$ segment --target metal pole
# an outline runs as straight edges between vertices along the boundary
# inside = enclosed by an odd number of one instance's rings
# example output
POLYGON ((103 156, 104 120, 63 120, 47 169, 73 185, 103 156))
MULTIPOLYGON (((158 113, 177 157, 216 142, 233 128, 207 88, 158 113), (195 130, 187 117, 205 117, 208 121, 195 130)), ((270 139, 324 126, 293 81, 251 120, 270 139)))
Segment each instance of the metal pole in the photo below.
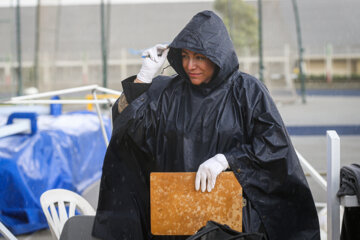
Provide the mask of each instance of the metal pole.
POLYGON ((87 86, 72 88, 60 90, 45 92, 46 93, 41 93, 29 95, 16 97, 12 97, 10 101, 19 101, 38 98, 48 97, 67 94, 80 92, 84 91, 95 90, 110 94, 119 95, 119 96, 123 93, 121 92, 110 89, 99 87, 96 85, 91 85, 87 86))
POLYGON ((6 239, 11 240, 16 240, 17 238, 8 230, 4 224, 0 222, 0 229, 6 239))
POLYGON ((61 0, 58 0, 58 3, 56 13, 56 20, 55 37, 54 55, 55 56, 54 58, 55 62, 57 59, 57 55, 59 47, 59 39, 60 25, 61 11, 62 9, 61 4, 61 0))
POLYGON ((16 13, 16 28, 17 46, 17 54, 18 66, 17 71, 18 79, 17 94, 18 96, 22 95, 23 90, 22 89, 22 65, 21 46, 21 35, 20 8, 20 0, 17 0, 16 13))
POLYGON ((228 0, 227 3, 227 11, 229 23, 229 33, 232 40, 233 41, 234 41, 233 30, 233 24, 232 9, 232 4, 231 0, 228 0))
POLYGON ((263 65, 263 54, 262 37, 262 0, 258 0, 258 29, 259 47, 259 78, 261 82, 264 82, 263 75, 264 66, 263 65))
POLYGON ((96 85, 90 85, 86 86, 67 89, 52 91, 47 92, 43 93, 39 93, 30 95, 15 97, 11 98, 11 100, 22 100, 38 98, 55 96, 56 95, 60 95, 67 94, 84 91, 87 91, 95 89, 99 86, 96 85))
POLYGON ((71 100, 43 100, 39 99, 27 100, 13 100, 2 102, 5 104, 51 104, 109 104, 109 102, 113 104, 114 103, 116 102, 117 98, 111 98, 107 99, 89 100, 81 100, 83 99, 75 100, 77 99, 71 100))
POLYGON ((298 46, 299 54, 299 76, 301 84, 301 88, 302 102, 305 103, 306 103, 305 91, 305 80, 302 67, 303 67, 303 54, 304 50, 302 46, 302 40, 300 24, 299 18, 299 14, 296 0, 292 0, 293 7, 295 18, 296 29, 298 46))
POLYGON ((41 0, 39 0, 37 1, 36 14, 35 33, 35 39, 34 58, 34 66, 33 73, 34 81, 34 85, 37 89, 39 87, 38 84, 38 64, 39 50, 40 32, 40 23, 41 5, 41 0))
POLYGON ((58 58, 59 42, 60 28, 61 26, 60 22, 61 18, 61 12, 62 8, 61 5, 61 0, 58 0, 58 3, 56 9, 56 15, 55 32, 54 36, 55 40, 54 46, 54 50, 52 64, 51 78, 55 81, 57 80, 56 78, 57 60, 58 58))
POLYGON ((101 9, 100 7, 101 13, 101 36, 102 54, 102 59, 103 77, 103 86, 106 87, 107 87, 107 51, 105 35, 105 17, 104 0, 101 0, 101 9))
POLYGON ((109 53, 109 49, 110 43, 109 44, 110 38, 110 31, 111 9, 111 0, 107 0, 108 2, 107 1, 106 14, 106 33, 105 31, 106 35, 105 34, 106 38, 106 54, 108 57, 109 53))
POLYGON ((0 126, 1 131, 0 132, 0 138, 8 136, 19 133, 30 132, 31 132, 31 127, 30 123, 28 119, 24 119, 21 121, 17 121, 16 123, 0 126))
MULTIPOLYGON (((95 103, 97 115, 98 115, 99 120, 102 132, 103 137, 106 145, 107 148, 109 144, 109 141, 104 124, 103 119, 101 115, 101 111, 98 103, 95 103)), ((96 90, 95 89, 92 91, 94 100, 97 100, 96 90)))
POLYGON ((304 167, 305 168, 309 171, 309 173, 320 186, 326 191, 327 189, 327 183, 310 163, 296 150, 295 150, 298 157, 300 161, 304 167))
POLYGON ((339 189, 340 183, 340 139, 336 131, 331 130, 326 132, 327 136, 327 240, 336 240, 340 239, 340 204, 338 196, 337 198, 337 193, 339 189))

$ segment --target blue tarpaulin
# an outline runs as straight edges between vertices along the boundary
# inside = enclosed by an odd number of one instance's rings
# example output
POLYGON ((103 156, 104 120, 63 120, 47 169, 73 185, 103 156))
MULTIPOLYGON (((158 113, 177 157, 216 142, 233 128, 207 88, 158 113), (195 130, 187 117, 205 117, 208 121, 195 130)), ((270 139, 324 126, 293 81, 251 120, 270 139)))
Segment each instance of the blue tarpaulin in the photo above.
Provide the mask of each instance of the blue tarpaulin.
MULTIPOLYGON (((24 234, 48 227, 47 223, 40 204, 40 195, 48 189, 62 188, 71 190, 80 193, 91 184, 100 179, 102 165, 106 149, 97 115, 91 112, 74 112, 57 116, 48 116, 40 115, 37 119, 38 131, 33 135, 16 135, 0 138, 0 220, 15 234, 24 234)), ((107 117, 105 123, 108 136, 110 136, 110 121, 107 117)))

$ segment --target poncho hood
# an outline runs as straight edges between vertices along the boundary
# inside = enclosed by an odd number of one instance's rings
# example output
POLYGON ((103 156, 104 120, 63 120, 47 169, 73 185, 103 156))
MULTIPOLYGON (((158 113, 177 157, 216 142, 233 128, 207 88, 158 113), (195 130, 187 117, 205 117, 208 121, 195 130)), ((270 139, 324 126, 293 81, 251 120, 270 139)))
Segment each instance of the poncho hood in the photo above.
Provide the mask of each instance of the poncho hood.
POLYGON ((224 82, 232 73, 238 70, 239 66, 238 59, 235 52, 233 44, 222 20, 213 11, 204 11, 195 15, 179 34, 178 34, 170 45, 170 50, 168 56, 168 60, 170 64, 181 77, 191 83, 182 66, 181 53, 181 49, 187 49, 202 54, 211 60, 218 67, 218 71, 208 84, 202 84, 199 86, 192 86, 199 89, 204 93, 207 94, 224 82))

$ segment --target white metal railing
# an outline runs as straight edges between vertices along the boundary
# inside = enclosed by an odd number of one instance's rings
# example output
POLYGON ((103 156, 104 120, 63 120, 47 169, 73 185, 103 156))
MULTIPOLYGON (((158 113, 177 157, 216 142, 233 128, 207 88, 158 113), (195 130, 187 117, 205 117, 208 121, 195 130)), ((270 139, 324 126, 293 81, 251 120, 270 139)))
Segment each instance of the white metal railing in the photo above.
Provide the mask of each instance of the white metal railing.
MULTIPOLYGON (((325 180, 307 160, 295 149, 297 155, 303 167, 309 172, 310 176, 314 179, 317 184, 319 184, 324 191, 327 191, 327 183, 325 180)), ((317 202, 316 201, 315 206, 321 208, 321 209, 318 213, 319 220, 320 226, 321 236, 325 235, 326 228, 325 223, 327 207, 326 209, 326 203, 321 203, 317 202)))
POLYGON ((4 239, 11 240, 17 240, 17 239, 6 227, 1 221, 0 224, 0 233, 6 238, 4 239))
MULTIPOLYGON (((109 142, 108 136, 107 136, 99 104, 113 104, 116 100, 115 98, 101 99, 97 99, 97 92, 101 92, 109 94, 112 94, 120 96, 122 92, 114 90, 101 87, 97 85, 90 85, 86 86, 66 89, 46 92, 45 93, 41 93, 23 96, 13 97, 9 100, 2 102, 4 104, 95 104, 95 108, 98 116, 101 128, 102 133, 106 146, 108 146, 109 142), (57 100, 51 99, 37 99, 39 98, 50 97, 74 93, 84 92, 89 90, 92 94, 94 99, 93 100, 71 99, 62 100, 62 99, 57 100)), ((23 126, 19 131, 24 131, 23 126)), ((111 116, 111 109, 110 114, 111 116)), ((14 133, 13 131, 10 132, 14 133)))
POLYGON ((97 85, 88 85, 90 86, 78 87, 74 88, 66 89, 59 90, 46 92, 44 93, 40 93, 22 96, 12 97, 10 101, 6 101, 5 103, 11 103, 22 100, 26 100, 39 98, 44 97, 49 97, 58 95, 62 95, 72 93, 87 91, 91 90, 97 87, 97 85))
POLYGON ((19 121, 12 124, 7 125, 0 127, 1 131, 0 132, 0 138, 3 137, 19 133, 29 132, 31 128, 31 126, 29 120, 21 120, 23 121, 19 121))
POLYGON ((309 173, 320 186, 326 191, 327 189, 327 183, 324 179, 306 159, 296 150, 295 150, 298 157, 303 166, 309 171, 309 173))
POLYGON ((355 195, 353 196, 343 196, 339 198, 337 195, 337 193, 340 187, 340 169, 341 165, 340 152, 340 139, 336 131, 327 131, 327 183, 328 181, 327 193, 327 240, 336 240, 340 239, 341 221, 340 210, 340 206, 347 207, 358 207, 360 206, 355 195))
POLYGON ((328 184, 327 193, 327 240, 336 240, 340 239, 340 204, 339 199, 336 194, 339 188, 340 180, 340 139, 336 131, 327 131, 327 180, 328 184))
POLYGON ((327 200, 326 205, 322 203, 318 203, 316 206, 326 208, 325 210, 327 226, 327 233, 326 240, 336 240, 340 239, 341 225, 340 207, 356 207, 360 206, 357 200, 356 196, 344 196, 339 198, 337 195, 340 185, 340 168, 341 164, 340 153, 340 139, 336 131, 332 130, 327 130, 327 180, 326 182, 321 176, 301 154, 297 150, 296 152, 303 167, 307 169, 316 182, 327 192, 327 200))

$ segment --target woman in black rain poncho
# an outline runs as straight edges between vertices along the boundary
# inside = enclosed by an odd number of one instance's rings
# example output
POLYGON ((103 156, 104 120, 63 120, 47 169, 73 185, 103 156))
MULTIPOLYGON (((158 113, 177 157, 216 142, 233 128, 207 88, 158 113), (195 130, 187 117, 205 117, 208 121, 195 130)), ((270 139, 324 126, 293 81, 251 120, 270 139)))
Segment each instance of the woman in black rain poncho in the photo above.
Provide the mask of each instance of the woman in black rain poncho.
POLYGON ((216 176, 226 169, 233 171, 238 181, 242 185, 247 204, 243 211, 243 229, 247 232, 264 232, 269 239, 320 239, 318 219, 312 196, 298 159, 279 113, 265 86, 255 78, 239 71, 238 60, 231 41, 222 20, 211 11, 204 11, 195 15, 169 46, 158 45, 146 51, 140 73, 123 81, 123 85, 125 96, 120 97, 113 109, 113 119, 114 127, 111 140, 104 161, 98 208, 93 230, 93 235, 105 239, 151 239, 149 197, 149 172, 197 172, 195 188, 210 191, 214 187, 216 176), (160 76, 153 79, 154 75, 164 62, 166 55, 169 63, 178 74, 170 77, 160 76))

